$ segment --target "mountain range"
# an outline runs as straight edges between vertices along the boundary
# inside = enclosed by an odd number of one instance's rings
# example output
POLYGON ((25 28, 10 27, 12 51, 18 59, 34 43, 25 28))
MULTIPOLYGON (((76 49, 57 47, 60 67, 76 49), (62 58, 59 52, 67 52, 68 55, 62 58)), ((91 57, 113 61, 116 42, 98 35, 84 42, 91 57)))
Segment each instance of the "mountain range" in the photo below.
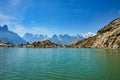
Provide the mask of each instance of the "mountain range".
POLYGON ((42 35, 35 35, 28 33, 27 32, 24 36, 25 39, 25 36, 28 40, 35 41, 35 42, 28 44, 29 43, 25 44, 22 43, 26 43, 26 41, 25 41, 15 33, 11 31, 8 30, 8 26, 6 25, 5 25, 2 27, 0 27, 0 47, 24 47, 28 48, 26 47, 37 48, 105 48, 112 49, 110 48, 115 49, 120 49, 120 18, 118 18, 114 20, 99 30, 98 31, 96 35, 94 35, 93 33, 79 34, 75 35, 77 36, 70 36, 66 34, 64 35, 53 35, 50 39, 49 37, 45 35, 46 36, 42 35), (56 44, 57 42, 55 44, 55 41, 60 41, 62 42, 63 40, 64 45, 59 43, 60 44, 56 44), (10 43, 16 44, 20 44, 22 45, 14 45, 8 44, 10 43), (69 44, 68 43, 69 42, 71 41, 69 40, 74 40, 75 38, 75 41, 74 41, 69 44), (4 43, 4 42, 8 42, 8 43, 4 43), (68 44, 69 45, 66 45, 64 44, 68 44), (81 39, 83 40, 80 40, 81 39))
POLYGON ((82 34, 78 34, 74 36, 71 36, 67 34, 61 35, 63 34, 57 35, 55 34, 51 37, 46 36, 48 35, 41 35, 43 34, 39 35, 34 35, 30 33, 26 33, 23 37, 24 41, 25 39, 26 41, 31 43, 39 41, 49 40, 57 44, 63 44, 67 45, 73 41, 76 40, 81 40, 86 38, 91 37, 95 35, 94 33, 88 32, 89 33, 82 34))
POLYGON ((2 28, 0 25, 0 42, 2 42, 14 44, 25 44, 28 43, 24 40, 17 34, 13 32, 8 30, 8 26, 7 25, 3 25, 2 28))
POLYGON ((9 30, 7 25, 3 25, 2 28, 0 25, 0 42, 3 42, 13 44, 26 44, 27 42, 32 43, 39 41, 50 40, 50 41, 55 43, 58 44, 63 44, 67 45, 71 42, 75 40, 80 40, 90 37, 94 36, 95 34, 90 32, 83 34, 78 34, 75 36, 71 36, 67 34, 61 35, 63 34, 57 35, 55 34, 51 37, 46 36, 48 35, 41 35, 43 34, 39 35, 34 35, 31 33, 27 33, 22 37, 21 37, 16 33, 13 32, 9 30))

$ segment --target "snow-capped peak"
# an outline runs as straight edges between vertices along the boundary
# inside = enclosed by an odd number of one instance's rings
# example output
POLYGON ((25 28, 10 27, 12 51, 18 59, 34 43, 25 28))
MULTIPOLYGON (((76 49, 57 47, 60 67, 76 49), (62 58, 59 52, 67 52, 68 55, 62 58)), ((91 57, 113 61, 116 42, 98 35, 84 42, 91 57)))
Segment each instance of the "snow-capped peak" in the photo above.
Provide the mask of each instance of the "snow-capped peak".
POLYGON ((80 32, 79 34, 72 36, 67 34, 61 35, 63 34, 58 35, 54 34, 52 37, 48 37, 44 35, 40 34, 42 35, 36 35, 38 36, 34 35, 30 36, 25 35, 23 38, 27 41, 32 43, 33 42, 38 41, 49 40, 55 43, 60 44, 68 44, 73 41, 75 40, 79 40, 90 37, 94 36, 95 34, 91 32, 86 33, 82 34, 80 32))

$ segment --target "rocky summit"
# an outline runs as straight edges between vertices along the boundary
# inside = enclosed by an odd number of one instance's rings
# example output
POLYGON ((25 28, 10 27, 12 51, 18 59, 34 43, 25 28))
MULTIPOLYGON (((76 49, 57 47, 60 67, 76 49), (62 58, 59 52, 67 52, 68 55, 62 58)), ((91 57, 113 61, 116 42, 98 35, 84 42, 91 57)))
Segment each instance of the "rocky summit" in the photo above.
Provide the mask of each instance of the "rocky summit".
POLYGON ((107 48, 120 49, 120 18, 118 18, 114 20, 104 27, 98 31, 96 35, 92 37, 79 41, 74 41, 70 44, 70 48, 71 47, 75 48, 73 47, 79 48, 83 47, 84 48, 107 48))

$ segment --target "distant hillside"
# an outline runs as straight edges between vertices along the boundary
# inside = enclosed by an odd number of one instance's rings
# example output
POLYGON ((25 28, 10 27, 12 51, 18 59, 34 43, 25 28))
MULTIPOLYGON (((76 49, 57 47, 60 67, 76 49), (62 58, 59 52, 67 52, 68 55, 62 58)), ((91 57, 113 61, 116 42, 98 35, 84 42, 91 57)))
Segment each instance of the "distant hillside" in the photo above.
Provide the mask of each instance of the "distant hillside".
POLYGON ((26 33, 23 37, 23 39, 31 43, 35 42, 36 41, 40 41, 49 40, 57 44, 66 44, 66 45, 75 40, 81 40, 86 38, 91 37, 95 35, 94 33, 88 32, 89 33, 82 34, 78 34, 74 36, 71 36, 67 34, 61 35, 63 34, 57 35, 55 34, 51 37, 46 36, 48 35, 41 35, 43 34, 39 35, 34 35, 30 33, 26 33))
POLYGON ((5 24, 2 28, 0 25, 0 40, 2 40, 4 42, 14 44, 23 44, 28 43, 20 37, 20 36, 13 32, 8 30, 8 26, 6 25, 5 24))
POLYGON ((70 44, 70 47, 76 47, 81 48, 82 47, 87 48, 91 47, 89 48, 113 48, 118 49, 119 48, 120 50, 120 18, 118 18, 114 20, 107 25, 103 28, 99 30, 95 36, 89 38, 79 41, 75 41, 70 44))
POLYGON ((35 42, 31 44, 29 45, 31 45, 35 48, 66 48, 68 46, 64 45, 59 45, 52 42, 48 40, 44 40, 46 41, 41 41, 35 42))

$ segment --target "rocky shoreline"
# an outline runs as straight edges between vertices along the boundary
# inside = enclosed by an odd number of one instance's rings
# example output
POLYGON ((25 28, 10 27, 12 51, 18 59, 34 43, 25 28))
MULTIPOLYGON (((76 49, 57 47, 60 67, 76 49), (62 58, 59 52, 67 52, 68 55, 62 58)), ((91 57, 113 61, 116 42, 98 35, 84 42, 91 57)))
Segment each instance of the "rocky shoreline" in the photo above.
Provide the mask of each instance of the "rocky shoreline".
POLYGON ((69 48, 69 45, 62 45, 54 43, 48 40, 44 40, 46 41, 41 41, 35 42, 31 44, 24 44, 16 45, 3 43, 0 44, 0 47, 10 47, 23 48, 69 48))

